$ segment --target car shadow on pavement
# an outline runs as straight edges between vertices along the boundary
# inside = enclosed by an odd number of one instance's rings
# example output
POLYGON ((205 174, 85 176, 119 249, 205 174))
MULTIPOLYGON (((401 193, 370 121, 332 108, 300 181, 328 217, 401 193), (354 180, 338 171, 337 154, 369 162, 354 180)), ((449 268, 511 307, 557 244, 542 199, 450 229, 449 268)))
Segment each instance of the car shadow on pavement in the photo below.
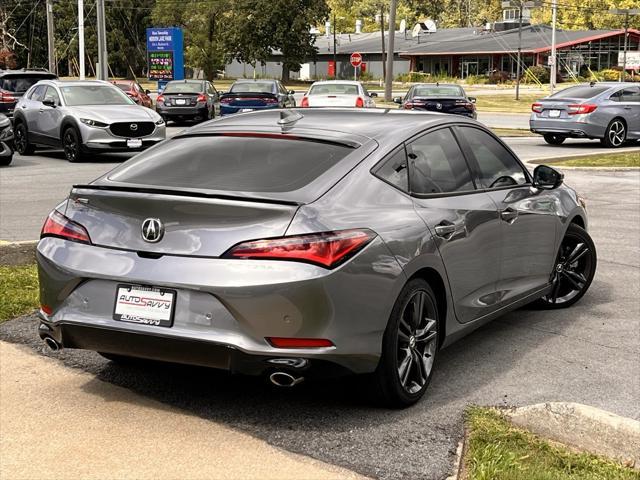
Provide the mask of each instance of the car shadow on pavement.
MULTIPOLYGON (((78 165, 89 163, 118 163, 126 161, 139 152, 123 153, 92 153, 84 156, 81 161, 77 162, 78 165)), ((40 156, 44 156, 51 159, 67 162, 63 150, 46 149, 48 150, 37 150, 36 154, 40 156)), ((20 160, 25 161, 30 157, 28 156, 19 156, 20 160)))

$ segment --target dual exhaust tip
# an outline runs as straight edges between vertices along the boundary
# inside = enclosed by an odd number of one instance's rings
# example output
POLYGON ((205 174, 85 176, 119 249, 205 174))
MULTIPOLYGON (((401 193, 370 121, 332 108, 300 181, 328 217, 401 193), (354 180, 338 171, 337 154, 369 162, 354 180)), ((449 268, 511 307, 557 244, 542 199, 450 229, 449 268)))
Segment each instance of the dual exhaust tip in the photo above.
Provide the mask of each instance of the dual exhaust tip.
POLYGON ((44 339, 45 344, 49 347, 50 350, 54 352, 58 351, 62 349, 62 346, 53 338, 47 335, 44 339))

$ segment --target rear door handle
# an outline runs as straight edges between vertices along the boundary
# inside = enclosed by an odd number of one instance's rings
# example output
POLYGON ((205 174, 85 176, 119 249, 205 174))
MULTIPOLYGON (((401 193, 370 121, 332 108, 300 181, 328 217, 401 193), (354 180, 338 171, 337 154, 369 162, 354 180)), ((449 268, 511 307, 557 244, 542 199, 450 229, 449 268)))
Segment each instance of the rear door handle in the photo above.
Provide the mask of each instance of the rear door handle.
POLYGON ((506 209, 501 211, 500 212, 500 216, 502 220, 510 224, 514 222, 517 219, 518 215, 518 211, 513 209, 510 207, 506 209))
POLYGON ((436 235, 442 238, 449 239, 455 233, 457 229, 456 225, 450 222, 443 220, 440 224, 436 225, 435 230, 436 235))

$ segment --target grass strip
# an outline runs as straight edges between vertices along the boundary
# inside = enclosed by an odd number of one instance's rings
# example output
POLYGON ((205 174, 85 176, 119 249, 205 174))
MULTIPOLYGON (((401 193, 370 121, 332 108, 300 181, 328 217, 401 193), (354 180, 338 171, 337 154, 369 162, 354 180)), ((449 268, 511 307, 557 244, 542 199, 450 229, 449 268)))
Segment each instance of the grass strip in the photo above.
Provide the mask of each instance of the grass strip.
POLYGON ((37 307, 39 294, 37 268, 35 264, 15 266, 0 266, 0 323, 15 317, 29 312, 37 307))
POLYGON ((514 427, 498 410, 474 406, 467 409, 465 421, 468 429, 467 449, 463 460, 467 480, 640 480, 640 472, 619 464, 611 460, 588 453, 574 452, 556 443, 552 444, 525 430, 514 427))
POLYGON ((610 153, 584 156, 568 157, 551 160, 547 159, 543 162, 556 166, 594 167, 640 167, 640 151, 636 150, 637 151, 610 153))

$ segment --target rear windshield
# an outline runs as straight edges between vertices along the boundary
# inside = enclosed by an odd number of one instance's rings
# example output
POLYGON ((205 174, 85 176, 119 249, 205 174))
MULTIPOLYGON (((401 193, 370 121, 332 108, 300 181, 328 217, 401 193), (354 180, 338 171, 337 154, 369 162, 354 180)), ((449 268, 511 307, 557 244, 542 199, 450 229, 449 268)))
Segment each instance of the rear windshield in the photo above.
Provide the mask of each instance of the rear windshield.
POLYGON ((231 93, 274 93, 274 82, 239 82, 233 84, 230 90, 231 93))
POLYGON ((118 88, 108 85, 83 85, 81 86, 62 86, 61 89, 66 105, 71 106, 94 105, 129 105, 134 103, 131 99, 118 88))
POLYGON ((454 86, 419 86, 414 88, 413 92, 413 96, 464 96, 463 91, 460 87, 454 86))
POLYGON ((171 93, 199 93, 203 91, 202 84, 198 82, 199 83, 187 82, 177 82, 175 83, 168 83, 162 93, 164 94, 171 93))
POLYGON ((131 90, 132 89, 130 84, 114 83, 114 85, 123 91, 125 91, 126 92, 131 90))
POLYGON ((201 136, 203 137, 176 138, 164 143, 161 148, 153 148, 140 154, 111 173, 108 179, 118 182, 175 188, 189 188, 236 192, 291 192, 304 187, 335 165, 354 149, 340 145, 296 139, 290 139, 220 136, 201 136))
POLYGON ((0 79, 0 89, 7 91, 24 93, 32 86, 39 81, 45 79, 50 79, 57 78, 53 75, 36 75, 7 76, 0 79))
POLYGON ((338 94, 353 95, 358 95, 358 85, 348 84, 332 83, 334 84, 325 84, 313 85, 309 91, 309 95, 334 95, 338 94))
POLYGON ((575 98, 586 99, 594 97, 604 92, 610 88, 609 86, 593 86, 595 87, 587 86, 577 86, 575 87, 570 87, 560 91, 550 97, 553 98, 575 98))

